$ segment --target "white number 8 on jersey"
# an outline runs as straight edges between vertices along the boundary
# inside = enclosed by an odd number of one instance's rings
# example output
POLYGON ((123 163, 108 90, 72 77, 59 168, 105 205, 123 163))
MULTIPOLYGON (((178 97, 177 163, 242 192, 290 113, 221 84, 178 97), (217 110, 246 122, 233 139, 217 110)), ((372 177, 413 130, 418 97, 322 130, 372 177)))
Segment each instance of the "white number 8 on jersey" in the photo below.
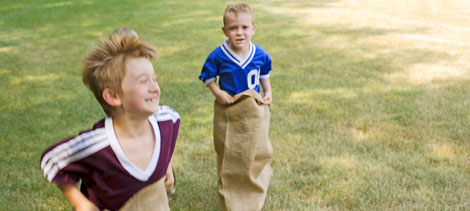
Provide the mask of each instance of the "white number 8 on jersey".
POLYGON ((259 77, 260 79, 259 71, 255 69, 256 70, 251 70, 247 75, 248 88, 253 89, 258 85, 259 85, 259 77))

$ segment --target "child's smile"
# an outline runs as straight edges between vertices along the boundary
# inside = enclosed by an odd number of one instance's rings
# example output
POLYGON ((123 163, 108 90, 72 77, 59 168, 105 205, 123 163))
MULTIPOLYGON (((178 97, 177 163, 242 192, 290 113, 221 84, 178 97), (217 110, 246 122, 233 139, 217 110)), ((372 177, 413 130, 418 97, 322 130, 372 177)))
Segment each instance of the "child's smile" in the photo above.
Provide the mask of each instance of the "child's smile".
POLYGON ((158 85, 153 67, 151 63, 148 59, 144 58, 132 58, 127 61, 126 66, 126 73, 124 78, 122 84, 123 93, 121 97, 122 103, 126 111, 141 113, 145 115, 149 115, 158 111, 159 100, 160 94, 160 89, 158 85))

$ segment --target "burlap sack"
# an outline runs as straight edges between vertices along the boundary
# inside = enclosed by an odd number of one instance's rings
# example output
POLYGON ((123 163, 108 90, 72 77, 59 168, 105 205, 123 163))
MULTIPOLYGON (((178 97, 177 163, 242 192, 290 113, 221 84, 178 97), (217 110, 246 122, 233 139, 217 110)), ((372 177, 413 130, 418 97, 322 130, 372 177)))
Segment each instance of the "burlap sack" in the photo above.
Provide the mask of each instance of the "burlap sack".
POLYGON ((265 105, 260 95, 251 89, 234 96, 236 102, 231 105, 222 105, 216 102, 214 105, 214 142, 217 155, 218 185, 218 191, 222 204, 224 210, 238 211, 261 210, 264 204, 272 172, 269 162, 273 154, 271 144, 268 137, 270 120, 269 107, 265 105))
POLYGON ((166 190, 164 184, 165 176, 163 178, 152 184, 142 189, 131 197, 120 209, 122 211, 148 211, 152 210, 159 211, 170 211, 166 190))

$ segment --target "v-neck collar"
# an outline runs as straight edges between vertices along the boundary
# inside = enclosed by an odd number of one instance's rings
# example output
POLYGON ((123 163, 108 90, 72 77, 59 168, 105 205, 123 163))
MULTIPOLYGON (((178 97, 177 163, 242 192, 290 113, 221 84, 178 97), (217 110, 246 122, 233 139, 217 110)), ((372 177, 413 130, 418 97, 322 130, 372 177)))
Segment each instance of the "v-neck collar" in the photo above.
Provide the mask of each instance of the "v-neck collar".
POLYGON ((105 127, 106 133, 110 141, 110 145, 112 149, 116 155, 119 161, 124 168, 126 170, 135 178, 141 181, 147 181, 156 169, 160 154, 161 142, 160 134, 160 130, 157 121, 153 115, 148 118, 148 119, 153 129, 155 137, 155 144, 151 159, 144 171, 131 162, 126 156, 120 145, 116 136, 115 130, 113 125, 112 118, 106 118, 105 123, 105 127))
POLYGON ((221 46, 221 48, 225 55, 231 60, 243 69, 250 63, 254 56, 256 50, 256 46, 250 41, 249 45, 250 47, 248 54, 244 57, 246 58, 242 58, 237 54, 230 49, 229 45, 229 41, 227 38, 221 46))

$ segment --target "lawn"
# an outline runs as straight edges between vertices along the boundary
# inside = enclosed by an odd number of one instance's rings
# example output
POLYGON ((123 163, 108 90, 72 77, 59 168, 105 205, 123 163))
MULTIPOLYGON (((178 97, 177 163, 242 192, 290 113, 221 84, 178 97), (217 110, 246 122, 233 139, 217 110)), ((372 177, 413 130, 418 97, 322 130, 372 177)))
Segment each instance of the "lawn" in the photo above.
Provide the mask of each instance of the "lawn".
MULTIPOLYGON (((470 46, 468 40, 470 36, 470 2, 463 0, 410 1, 328 0, 249 0, 256 13, 257 32, 252 41, 262 46, 271 55, 273 62, 271 77, 274 100, 271 110, 270 138, 275 152, 272 162, 274 172, 264 210, 464 210, 470 207, 470 46)), ((0 2, 0 180, 0 210, 70 210, 70 206, 59 189, 45 180, 40 170, 39 160, 43 150, 55 142, 89 128, 105 114, 81 80, 81 60, 91 47, 117 27, 126 26, 134 28, 142 39, 159 48, 159 58, 153 63, 162 92, 161 103, 172 107, 180 113, 182 121, 174 159, 178 184, 176 197, 170 201, 171 210, 220 210, 216 189, 216 159, 212 141, 213 95, 197 78, 206 56, 224 40, 221 30, 223 9, 229 1, 150 0, 128 1, 44 1, 4 1, 0 2)))

